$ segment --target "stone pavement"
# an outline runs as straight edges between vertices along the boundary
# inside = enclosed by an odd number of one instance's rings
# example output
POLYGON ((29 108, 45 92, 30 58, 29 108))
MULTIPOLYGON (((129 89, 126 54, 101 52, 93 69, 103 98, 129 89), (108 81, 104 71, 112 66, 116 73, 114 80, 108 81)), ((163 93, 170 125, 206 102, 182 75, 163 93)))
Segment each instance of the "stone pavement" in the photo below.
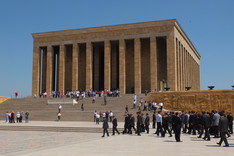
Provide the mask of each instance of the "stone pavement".
MULTIPOLYGON (((0 155, 4 156, 73 156, 82 155, 86 156, 93 155, 97 156, 101 155, 122 156, 129 155, 127 156, 157 155, 169 155, 167 156, 176 155, 185 156, 189 155, 191 156, 204 155, 209 156, 222 155, 229 156, 233 155, 234 149, 234 136, 228 139, 230 146, 229 148, 216 146, 216 142, 220 139, 213 139, 210 141, 204 141, 193 135, 182 134, 181 139, 183 142, 179 143, 175 142, 174 137, 170 138, 167 134, 165 138, 158 137, 154 134, 155 130, 151 129, 149 134, 142 134, 142 136, 132 135, 118 135, 102 138, 100 133, 85 133, 63 132, 50 132, 42 131, 44 132, 34 131, 0 131, 0 155)), ((28 124, 21 124, 23 126, 31 125, 50 126, 78 126, 88 127, 92 126, 101 128, 101 125, 96 125, 91 122, 49 122, 33 121, 28 124)), ((0 126, 11 125, 9 126, 20 125, 20 124, 6 124, 1 121, 0 126)), ((119 123, 120 127, 122 127, 124 123, 119 123)))

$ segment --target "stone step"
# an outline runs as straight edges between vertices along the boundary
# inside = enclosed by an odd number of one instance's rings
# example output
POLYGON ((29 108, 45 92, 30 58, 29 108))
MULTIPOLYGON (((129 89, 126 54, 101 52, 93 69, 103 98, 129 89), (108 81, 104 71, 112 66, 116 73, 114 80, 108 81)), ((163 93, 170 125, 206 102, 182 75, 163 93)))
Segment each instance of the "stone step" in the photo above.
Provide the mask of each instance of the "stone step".
MULTIPOLYGON (((100 128, 90 127, 54 127, 38 126, 0 126, 0 131, 38 131, 55 132, 72 132, 95 133, 103 133, 103 130, 100 124, 100 128)), ((118 128, 119 132, 122 132, 123 130, 123 128, 118 128)), ((110 128, 107 130, 110 132, 112 132, 112 129, 110 128)))
MULTIPOLYGON (((127 94, 120 97, 107 97, 107 105, 102 104, 104 103, 103 97, 96 98, 96 102, 92 104, 92 98, 90 97, 79 100, 78 104, 72 105, 74 104, 62 104, 63 108, 62 109, 62 121, 93 121, 93 113, 95 109, 97 112, 101 112, 112 111, 119 121, 123 121, 124 119, 125 106, 128 105, 129 109, 129 112, 135 114, 138 109, 131 109, 133 100, 133 94, 129 95, 127 94), (84 111, 81 111, 81 106, 82 102, 84 105, 84 111)), ((58 105, 56 104, 48 104, 47 102, 48 100, 59 101, 71 101, 71 98, 59 98, 55 99, 51 98, 34 98, 30 98, 16 99, 10 99, 0 104, 0 119, 5 119, 5 113, 13 110, 16 114, 19 110, 20 111, 26 112, 27 110, 30 114, 30 120, 53 121, 57 119, 58 105)), ((142 98, 147 100, 147 97, 143 95, 138 95, 138 99, 142 98)))

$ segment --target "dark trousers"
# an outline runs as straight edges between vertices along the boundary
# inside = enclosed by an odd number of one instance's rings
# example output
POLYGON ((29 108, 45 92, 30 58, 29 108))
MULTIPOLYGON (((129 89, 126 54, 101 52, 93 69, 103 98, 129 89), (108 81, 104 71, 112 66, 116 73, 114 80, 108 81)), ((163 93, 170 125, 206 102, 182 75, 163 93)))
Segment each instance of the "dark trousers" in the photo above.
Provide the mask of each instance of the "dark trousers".
POLYGON ((157 122, 157 129, 155 133, 159 136, 159 134, 160 132, 162 137, 164 134, 162 128, 161 122, 157 122))
POLYGON ((132 129, 136 132, 138 131, 136 130, 135 125, 131 125, 133 126, 130 126, 130 129, 129 134, 132 134, 132 129))
POLYGON ((169 125, 165 125, 164 127, 163 125, 164 131, 164 136, 167 131, 171 137, 172 135, 171 131, 168 126, 169 125))
POLYGON ((229 130, 230 134, 233 134, 233 124, 229 124, 229 130))
POLYGON ((189 124, 189 132, 187 133, 191 134, 192 131, 193 135, 196 135, 196 130, 194 125, 193 124, 189 124))
POLYGON ((186 133, 188 128, 188 124, 184 124, 183 131, 183 133, 186 133))
POLYGON ((203 128, 205 129, 205 135, 204 139, 210 140, 210 136, 209 129, 208 127, 203 128))
POLYGON ((200 129, 200 133, 199 138, 201 138, 204 132, 204 126, 201 126, 200 129))
POLYGON ((153 121, 153 128, 155 128, 155 121, 153 121))
POLYGON ((177 142, 181 141, 180 138, 181 131, 181 127, 179 126, 175 126, 174 131, 175 135, 175 139, 177 142))
POLYGON ((228 144, 226 136, 227 132, 222 132, 220 133, 221 137, 219 144, 221 145, 223 141, 224 141, 224 142, 226 146, 229 146, 229 144, 228 144))
POLYGON ((137 135, 140 135, 141 131, 141 125, 137 125, 137 135))
POLYGON ((128 133, 130 132, 128 131, 129 129, 127 124, 125 123, 124 127, 124 131, 122 132, 123 134, 128 133))
POLYGON ((115 131, 119 134, 120 134, 118 130, 117 131, 117 126, 113 126, 113 135, 115 135, 115 131))
POLYGON ((219 137, 219 133, 218 126, 213 126, 214 128, 214 137, 217 137, 215 138, 219 137))
POLYGON ((149 125, 145 125, 145 129, 148 134, 149 132, 149 125))
POLYGON ((109 136, 109 133, 107 128, 104 128, 103 131, 103 136, 104 138, 106 132, 107 136, 109 136))

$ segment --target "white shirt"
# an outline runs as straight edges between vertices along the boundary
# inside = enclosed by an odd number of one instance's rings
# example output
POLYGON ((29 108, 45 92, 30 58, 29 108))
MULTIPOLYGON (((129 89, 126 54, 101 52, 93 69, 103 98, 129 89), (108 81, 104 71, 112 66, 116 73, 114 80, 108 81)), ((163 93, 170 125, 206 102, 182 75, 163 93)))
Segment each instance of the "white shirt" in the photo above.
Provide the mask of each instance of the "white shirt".
POLYGON ((159 106, 163 106, 163 103, 159 103, 159 106))
POLYGON ((109 116, 112 117, 113 116, 113 112, 110 112, 109 116))
POLYGON ((96 118, 100 118, 100 115, 98 114, 96 114, 96 118))
POLYGON ((137 96, 135 94, 134 96, 134 100, 137 100, 137 96))

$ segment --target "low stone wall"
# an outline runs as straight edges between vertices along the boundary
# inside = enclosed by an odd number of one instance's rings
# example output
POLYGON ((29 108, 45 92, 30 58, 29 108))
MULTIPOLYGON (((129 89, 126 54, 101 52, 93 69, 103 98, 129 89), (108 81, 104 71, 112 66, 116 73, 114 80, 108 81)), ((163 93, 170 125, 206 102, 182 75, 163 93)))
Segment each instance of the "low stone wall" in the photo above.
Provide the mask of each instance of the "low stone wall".
POLYGON ((6 100, 10 98, 8 97, 6 97, 0 96, 0 103, 4 102, 6 100))
POLYGON ((176 92, 172 91, 158 92, 150 93, 148 99, 149 101, 153 101, 158 102, 156 103, 163 102, 164 104, 164 108, 173 111, 182 111, 180 110, 189 111, 193 110, 196 111, 204 111, 219 110, 217 111, 223 110, 226 112, 232 112, 234 115, 234 90, 209 90, 205 91, 178 91, 176 92))

